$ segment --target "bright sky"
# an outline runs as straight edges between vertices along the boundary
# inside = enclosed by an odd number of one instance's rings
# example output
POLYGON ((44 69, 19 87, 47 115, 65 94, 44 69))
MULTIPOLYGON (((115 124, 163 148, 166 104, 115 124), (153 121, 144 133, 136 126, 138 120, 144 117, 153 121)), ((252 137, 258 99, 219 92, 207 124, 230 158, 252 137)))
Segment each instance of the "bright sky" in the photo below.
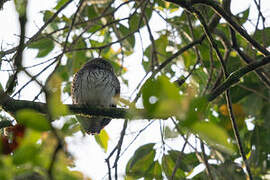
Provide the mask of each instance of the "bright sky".
MULTIPOLYGON (((70 152, 73 153, 76 158, 76 169, 83 171, 85 174, 94 179, 101 179, 107 174, 107 167, 104 160, 108 155, 96 144, 94 138, 91 136, 82 137, 82 133, 77 133, 72 137, 66 138, 70 152)), ((14 10, 14 6, 12 0, 5 3, 3 10, 0 11, 0 20, 1 24, 0 35, 0 40, 2 48, 7 49, 14 46, 18 41, 18 33, 19 33, 17 16, 14 10)), ((140 64, 142 57, 140 43, 136 43, 135 54, 126 59, 125 65, 128 69, 128 72, 125 76, 129 79, 130 87, 121 89, 122 91, 121 96, 127 99, 144 75, 144 73, 140 64)), ((119 166, 119 173, 124 174, 125 170, 124 168, 127 161, 132 155, 135 149, 141 145, 151 142, 158 142, 157 147, 159 147, 161 140, 159 129, 159 123, 164 123, 157 121, 150 126, 151 130, 144 131, 120 159, 119 166)), ((56 1, 43 1, 29 0, 27 35, 30 38, 39 28, 43 23, 40 11, 52 8, 56 1)), ((108 153, 114 148, 119 138, 121 129, 122 129, 123 120, 115 120, 108 125, 106 129, 109 134, 110 138, 108 153)), ((123 150, 127 146, 136 135, 139 130, 145 127, 149 123, 146 121, 133 121, 128 125, 127 135, 123 144, 123 150)), ((234 13, 243 11, 249 7, 252 1, 250 0, 234 0, 232 3, 232 10, 234 13)), ((24 64, 36 64, 47 59, 35 59, 36 51, 28 50, 24 54, 24 64)), ((30 85, 24 92, 22 98, 27 99, 32 99, 34 93, 35 95, 39 92, 39 88, 34 85, 30 85)), ((266 12, 265 14, 267 19, 266 24, 270 25, 269 19, 270 13, 270 0, 262 0, 262 12, 266 12)), ((155 16, 149 25, 156 31, 165 26, 164 22, 162 22, 155 16)), ((175 149, 181 149, 183 142, 180 138, 177 140, 172 142, 168 141, 168 144, 175 149)), ((0 71, 1 78, 0 82, 3 86, 6 83, 8 76, 7 72, 0 71)), ((22 85, 29 79, 21 75, 19 84, 22 85)), ((254 4, 252 4, 252 10, 250 16, 251 19, 255 19, 254 14, 257 14, 254 8, 254 4)), ((50 71, 46 71, 40 80, 44 80, 50 71)), ((35 73, 39 72, 40 68, 34 68, 31 73, 35 73)), ((65 103, 71 103, 70 98, 65 101, 65 103)), ((71 8, 65 11, 74 12, 71 8)), ((250 28, 252 26, 246 26, 246 28, 250 28)), ((146 38, 149 42, 147 34, 146 38)), ((60 122, 56 122, 57 124, 61 124, 60 122)), ((7 67, 2 67, 2 70, 7 67)), ((144 43, 144 49, 146 46, 144 43)), ((187 151, 191 150, 187 148, 187 151)))

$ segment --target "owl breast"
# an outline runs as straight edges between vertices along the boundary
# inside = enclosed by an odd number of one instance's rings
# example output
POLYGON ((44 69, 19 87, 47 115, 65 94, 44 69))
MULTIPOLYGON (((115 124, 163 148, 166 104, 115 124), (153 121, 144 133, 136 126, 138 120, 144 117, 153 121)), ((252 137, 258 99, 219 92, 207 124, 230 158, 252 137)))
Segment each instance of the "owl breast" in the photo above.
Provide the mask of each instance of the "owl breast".
POLYGON ((116 92, 116 87, 114 83, 116 77, 111 72, 101 69, 93 69, 89 70, 87 69, 83 69, 77 73, 74 79, 73 84, 73 103, 76 104, 84 104, 103 107, 109 107, 113 104, 115 104, 115 102, 113 102, 113 97, 115 96, 116 92))

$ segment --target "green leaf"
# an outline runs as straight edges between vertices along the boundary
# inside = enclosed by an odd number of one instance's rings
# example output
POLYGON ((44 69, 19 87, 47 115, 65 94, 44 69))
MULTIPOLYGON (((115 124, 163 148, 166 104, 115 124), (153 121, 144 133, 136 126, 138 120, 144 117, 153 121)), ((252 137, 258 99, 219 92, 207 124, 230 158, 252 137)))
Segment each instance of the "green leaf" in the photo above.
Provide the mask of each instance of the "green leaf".
POLYGON ((77 122, 76 118, 70 117, 72 118, 65 116, 65 119, 68 118, 65 122, 65 123, 61 129, 61 133, 62 131, 65 135, 70 136, 74 134, 74 133, 80 131, 80 127, 78 123, 77 122))
MULTIPOLYGON (((77 51, 73 52, 73 62, 74 60, 75 58, 75 62, 73 63, 75 63, 81 67, 81 65, 85 63, 87 59, 86 52, 84 51, 77 51)), ((86 48, 87 46, 85 41, 80 38, 76 43, 77 44, 73 47, 76 48, 86 48)), ((76 39, 78 37, 76 36, 72 39, 76 39)))
POLYGON ((152 17, 153 9, 151 5, 149 6, 150 5, 146 6, 145 11, 146 12, 144 12, 146 16, 148 21, 150 21, 151 17, 152 17))
POLYGON ((135 31, 139 28, 140 16, 136 13, 132 16, 131 16, 128 23, 129 23, 129 27, 131 32, 135 31))
MULTIPOLYGON (((181 153, 181 162, 179 166, 180 168, 186 172, 190 172, 189 173, 193 171, 195 167, 198 167, 196 166, 200 164, 200 163, 196 155, 196 153, 188 153, 190 154, 181 153)), ((179 155, 178 152, 177 154, 179 155)))
POLYGON ((227 63, 227 68, 226 66, 228 73, 231 73, 239 69, 239 67, 240 67, 244 64, 241 62, 241 58, 237 56, 236 57, 232 57, 228 58, 227 63))
POLYGON ((203 68, 204 67, 199 67, 199 68, 195 70, 192 74, 192 76, 196 81, 199 85, 199 88, 200 92, 203 92, 208 81, 208 76, 205 72, 203 68))
POLYGON ((135 152, 131 159, 129 160, 127 165, 126 168, 126 174, 129 176, 134 177, 132 178, 148 177, 150 178, 153 177, 153 174, 156 174, 156 178, 160 176, 159 171, 160 171, 158 166, 154 161, 155 154, 155 150, 153 148, 155 144, 153 143, 149 143, 138 148, 135 152))
MULTIPOLYGON (((168 179, 170 179, 174 170, 176 164, 177 158, 177 153, 173 153, 173 151, 170 151, 169 154, 162 157, 162 167, 165 174, 168 179)), ((179 168, 177 168, 174 176, 176 180, 177 179, 185 179, 185 174, 183 170, 179 168)))
POLYGON ((30 145, 26 145, 21 147, 14 152, 13 159, 13 163, 17 165, 24 164, 28 162, 33 162, 37 159, 35 158, 38 153, 39 153, 39 149, 37 145, 35 144, 28 144, 30 145))
MULTIPOLYGON (((47 10, 46 10, 44 11, 43 12, 43 21, 46 22, 55 14, 51 11, 47 10)), ((57 16, 56 18, 58 19, 57 16)))
POLYGON ((54 74, 49 81, 48 85, 50 90, 49 96, 48 100, 49 110, 51 114, 53 119, 55 119, 61 116, 68 114, 68 110, 67 106, 62 103, 61 98, 61 85, 62 81, 60 77, 58 74, 54 74))
POLYGON ((192 123, 191 129, 200 136, 207 142, 211 145, 212 145, 219 149, 228 153, 232 153, 234 152, 234 148, 233 144, 228 142, 229 139, 231 139, 223 128, 220 127, 213 123, 209 122, 197 122, 193 124, 192 123))
POLYGON ((19 148, 15 150, 13 157, 13 163, 17 165, 22 164, 29 162, 31 162, 37 164, 39 163, 38 157, 37 157, 40 151, 40 144, 37 144, 37 141, 41 138, 41 134, 40 132, 29 129, 26 129, 26 132, 21 142, 20 140, 19 148))
POLYGON ((69 72, 68 74, 68 69, 67 65, 59 65, 57 69, 57 71, 56 71, 63 81, 68 81, 70 76, 69 72))
POLYGON ((87 16, 90 20, 91 19, 95 18, 99 16, 95 9, 94 5, 90 6, 86 6, 88 7, 85 9, 87 12, 87 16))
MULTIPOLYGON (((157 56, 159 61, 162 62, 167 58, 168 52, 167 54, 166 49, 167 47, 169 42, 168 40, 168 36, 166 35, 160 35, 160 37, 156 40, 155 41, 155 45, 157 56)), ((149 63, 152 58, 153 50, 152 52, 153 45, 151 44, 145 49, 144 54, 144 56, 146 56, 148 60, 147 66, 146 63, 144 66, 145 71, 146 69, 147 71, 149 67, 148 67, 150 63, 149 63)), ((143 62, 145 63, 147 62, 143 62)))
POLYGON ((183 62, 185 63, 185 67, 189 69, 191 68, 195 65, 196 61, 196 53, 195 55, 194 51, 188 50, 190 51, 186 51, 182 54, 183 62))
POLYGON ((168 45, 168 36, 166 35, 161 35, 157 40, 155 40, 156 49, 158 56, 158 58, 162 63, 166 58, 167 60, 166 55, 166 48, 168 45))
POLYGON ((168 126, 165 126, 164 135, 164 136, 166 139, 171 138, 175 138, 179 136, 179 133, 177 131, 173 131, 176 129, 171 130, 168 126))
POLYGON ((160 93, 162 89, 160 82, 154 79, 150 79, 146 81, 142 88, 142 95, 143 103, 144 107, 148 114, 153 115, 158 105, 158 98, 160 97, 160 93))
POLYGON ((192 153, 186 154, 179 151, 174 150, 170 150, 169 152, 168 150, 168 155, 163 156, 162 159, 162 165, 165 175, 170 179, 174 170, 175 166, 177 161, 179 161, 178 167, 176 170, 175 175, 175 179, 183 179, 186 177, 186 173, 190 173, 196 166, 200 164, 200 163, 197 158, 195 153, 192 153))
POLYGON ((29 129, 26 129, 26 132, 21 144, 22 146, 32 144, 36 144, 37 142, 41 137, 41 132, 29 129))
POLYGON ((15 3, 16 10, 19 14, 19 16, 26 16, 27 4, 28 1, 26 0, 14 0, 14 5, 15 3))
POLYGON ((100 134, 95 135, 95 139, 98 144, 99 144, 102 149, 104 149, 105 152, 107 152, 109 137, 108 132, 107 134, 106 130, 102 129, 100 133, 100 134))
POLYGON ((186 103, 189 103, 188 110, 186 113, 186 117, 184 119, 183 123, 180 125, 183 125, 189 127, 194 123, 199 121, 203 119, 205 115, 207 108, 208 102, 206 98, 204 97, 197 97, 192 99, 191 100, 191 101, 186 103))
POLYGON ((148 179, 152 179, 150 180, 155 179, 161 179, 159 180, 163 179, 162 174, 162 170, 161 166, 158 161, 154 161, 154 165, 153 163, 150 169, 149 169, 145 177, 143 178, 148 179))
POLYGON ((58 0, 57 3, 57 4, 54 9, 57 10, 58 10, 69 0, 58 0))
MULTIPOLYGON (((88 57, 86 55, 86 51, 73 51, 75 52, 68 53, 68 60, 66 65, 70 76, 71 75, 72 75, 78 71, 87 61, 88 57)), ((80 39, 79 39, 74 46, 74 48, 86 48, 86 42, 84 40, 80 39)), ((73 39, 76 39, 77 35, 76 37, 73 37, 73 39)), ((90 41, 91 43, 91 40, 90 41)))
POLYGON ((41 39, 32 43, 29 46, 28 44, 28 48, 38 49, 38 52, 37 57, 43 57, 49 54, 54 48, 54 44, 52 40, 48 38, 44 38, 42 39, 41 39))
POLYGON ((18 111, 16 114, 16 118, 17 122, 23 124, 29 128, 39 131, 46 131, 50 130, 50 126, 48 120, 44 117, 46 116, 42 114, 30 109, 25 109, 18 111))
MULTIPOLYGON (((55 17, 51 23, 49 23, 48 28, 47 33, 54 31, 57 31, 59 28, 59 23, 63 23, 64 16, 62 16, 61 19, 59 17, 55 17)), ((53 11, 46 10, 44 11, 43 12, 43 20, 44 22, 48 22, 50 18, 54 15, 55 12, 53 11)))
MULTIPOLYGON (((127 48, 129 50, 133 49, 135 45, 135 38, 133 33, 132 35, 130 35, 126 40, 128 41, 124 41, 124 44, 127 48)), ((121 37, 127 36, 131 31, 128 28, 121 24, 119 24, 119 28, 118 29, 121 33, 121 37)))
POLYGON ((143 104, 145 108, 147 114, 158 117, 165 118, 175 115, 180 112, 181 108, 181 100, 182 98, 179 93, 179 89, 175 84, 171 83, 167 77, 165 76, 160 76, 156 79, 150 79, 146 81, 142 88, 142 92, 143 104))
MULTIPOLYGON (((244 98, 251 94, 252 92, 242 88, 238 86, 234 86, 230 88, 231 99, 232 103, 236 103, 243 99, 244 98)), ((258 85, 255 83, 254 82, 253 87, 255 87, 258 85)))
POLYGON ((243 11, 238 13, 236 16, 237 17, 239 22, 241 25, 245 23, 248 19, 249 14, 250 10, 250 7, 247 8, 247 9, 243 11))
POLYGON ((259 98, 256 94, 251 94, 247 96, 243 101, 243 105, 244 105, 243 107, 245 108, 245 112, 248 112, 249 115, 255 116, 260 114, 263 106, 263 99, 259 98), (251 102, 253 103, 250 103, 251 102))
POLYGON ((254 34, 253 38, 258 42, 261 44, 263 44, 264 47, 268 47, 270 44, 270 27, 268 27, 262 30, 257 30, 254 34))

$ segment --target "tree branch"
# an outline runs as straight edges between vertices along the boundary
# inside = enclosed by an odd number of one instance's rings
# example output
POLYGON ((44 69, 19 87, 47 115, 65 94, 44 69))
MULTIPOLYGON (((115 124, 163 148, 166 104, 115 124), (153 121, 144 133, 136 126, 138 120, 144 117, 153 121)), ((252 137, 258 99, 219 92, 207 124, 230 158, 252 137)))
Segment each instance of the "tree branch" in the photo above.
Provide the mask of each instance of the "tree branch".
MULTIPOLYGON (((57 17, 59 13, 69 5, 73 0, 70 0, 67 2, 61 7, 49 18, 47 22, 45 22, 39 30, 30 38, 29 38, 27 42, 26 41, 22 47, 23 50, 27 45, 28 45, 37 39, 38 37, 49 24, 57 17)), ((2 57, 8 54, 10 54, 14 52, 18 49, 20 45, 19 45, 15 47, 6 51, 1 52, 0 58, 1 57, 2 57)))
MULTIPOLYGON (((147 116, 144 110, 142 109, 136 109, 114 108, 102 108, 90 106, 78 105, 66 104, 70 112, 70 115, 75 114, 96 115, 96 116, 100 115, 118 119, 124 118, 129 119, 136 119, 136 118, 140 119, 144 118, 146 119, 150 119, 155 118, 153 117, 147 116), (135 113, 130 113, 133 112, 135 113)), ((25 100, 17 100, 10 97, 0 90, 0 104, 5 111, 10 113, 13 115, 18 111, 24 109, 32 109, 43 114, 47 114, 48 112, 47 113, 46 103, 40 102, 36 102, 25 100)))
MULTIPOLYGON (((136 109, 114 108, 103 108, 87 106, 79 105, 73 105, 67 104, 68 109, 70 110, 70 114, 79 114, 96 115, 100 115, 118 119, 124 118, 127 119, 160 119, 160 117, 152 117, 147 114, 144 109, 136 109)), ((234 72, 219 86, 210 93, 211 94, 206 95, 208 101, 212 101, 228 89, 239 81, 239 79, 248 73, 265 65, 270 63, 270 56, 265 57, 260 61, 251 63, 234 72)), ((46 104, 41 102, 36 102, 25 100, 17 100, 12 98, 6 94, 4 92, 1 88, 0 91, 0 104, 4 110, 12 114, 13 114, 17 111, 24 109, 33 109, 41 113, 47 114, 46 104)))
POLYGON ((262 67, 265 65, 270 63, 270 56, 266 56, 268 57, 264 57, 261 61, 251 63, 243 67, 229 75, 229 77, 219 86, 215 89, 209 94, 208 93, 207 98, 210 102, 211 101, 213 100, 239 81, 241 77, 252 71, 262 67))
POLYGON ((174 3, 188 10, 193 6, 191 5, 199 4, 203 4, 211 7, 216 13, 227 21, 229 25, 243 37, 259 51, 266 56, 270 55, 270 52, 265 48, 261 45, 255 40, 239 25, 235 22, 227 12, 214 1, 210 0, 191 0, 193 1, 185 0, 180 1, 176 0, 165 0, 165 1, 174 3))

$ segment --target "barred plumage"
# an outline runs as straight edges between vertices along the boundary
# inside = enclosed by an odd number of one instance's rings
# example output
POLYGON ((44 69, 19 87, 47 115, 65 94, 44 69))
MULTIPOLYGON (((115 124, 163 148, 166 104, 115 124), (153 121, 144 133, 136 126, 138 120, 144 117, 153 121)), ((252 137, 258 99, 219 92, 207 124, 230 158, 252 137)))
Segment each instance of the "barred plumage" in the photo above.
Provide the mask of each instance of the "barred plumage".
MULTIPOLYGON (((120 92, 120 84, 115 74, 112 66, 109 61, 101 58, 96 58, 86 63, 75 75, 72 83, 72 87, 71 92, 72 96, 73 104, 82 104, 101 107, 116 107, 115 97, 119 96, 120 92)), ((109 123, 111 119, 105 117, 99 116, 86 117, 84 116, 77 116, 77 118, 81 124, 81 125, 86 132, 92 134, 99 133, 102 128, 109 123)))

